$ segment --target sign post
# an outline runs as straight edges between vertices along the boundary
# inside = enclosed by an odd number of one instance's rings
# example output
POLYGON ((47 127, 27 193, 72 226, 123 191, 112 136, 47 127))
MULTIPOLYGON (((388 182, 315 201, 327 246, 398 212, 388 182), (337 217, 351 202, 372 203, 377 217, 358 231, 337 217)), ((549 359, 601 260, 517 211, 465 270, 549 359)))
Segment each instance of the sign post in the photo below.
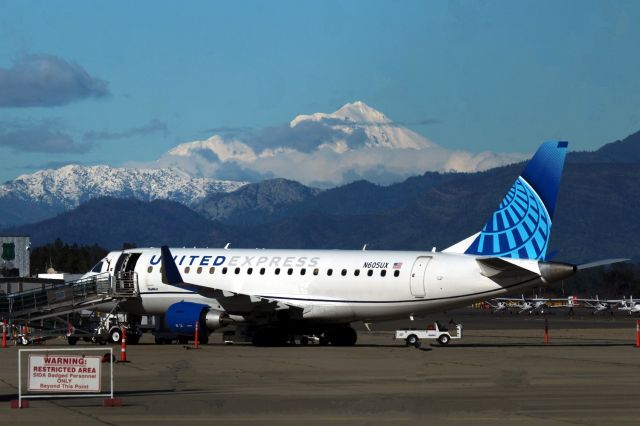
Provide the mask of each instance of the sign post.
POLYGON ((113 348, 106 348, 109 352, 104 358, 101 354, 87 355, 86 352, 105 351, 105 348, 75 348, 73 349, 19 349, 18 362, 18 401, 12 401, 12 408, 28 408, 28 401, 22 400, 34 398, 66 398, 89 397, 109 397, 104 401, 104 405, 113 406, 122 404, 119 400, 114 399, 113 376, 113 348), (109 358, 109 368, 110 388, 109 392, 102 392, 102 364, 107 355, 109 358), (27 393, 23 393, 23 352, 28 355, 26 375, 27 393))

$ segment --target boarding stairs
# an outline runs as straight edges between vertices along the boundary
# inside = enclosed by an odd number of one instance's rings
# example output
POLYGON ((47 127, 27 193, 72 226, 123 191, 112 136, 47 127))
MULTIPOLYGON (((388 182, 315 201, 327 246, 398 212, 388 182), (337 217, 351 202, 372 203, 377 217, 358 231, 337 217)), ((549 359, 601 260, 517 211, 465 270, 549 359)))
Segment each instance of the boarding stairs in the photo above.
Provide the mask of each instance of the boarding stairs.
POLYGON ((88 310, 102 304, 110 302, 119 302, 139 297, 137 273, 133 272, 120 272, 113 275, 103 273, 86 278, 61 284, 55 284, 44 288, 0 295, 0 319, 5 319, 11 322, 27 322, 63 315, 77 311, 88 310))

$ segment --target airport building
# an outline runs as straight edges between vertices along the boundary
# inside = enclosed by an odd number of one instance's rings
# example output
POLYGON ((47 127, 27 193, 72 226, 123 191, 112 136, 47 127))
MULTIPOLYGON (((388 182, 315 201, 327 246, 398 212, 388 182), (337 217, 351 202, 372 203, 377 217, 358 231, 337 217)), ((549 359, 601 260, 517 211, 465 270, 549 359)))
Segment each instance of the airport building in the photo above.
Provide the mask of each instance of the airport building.
POLYGON ((30 273, 30 238, 27 236, 0 236, 0 277, 29 277, 30 273))

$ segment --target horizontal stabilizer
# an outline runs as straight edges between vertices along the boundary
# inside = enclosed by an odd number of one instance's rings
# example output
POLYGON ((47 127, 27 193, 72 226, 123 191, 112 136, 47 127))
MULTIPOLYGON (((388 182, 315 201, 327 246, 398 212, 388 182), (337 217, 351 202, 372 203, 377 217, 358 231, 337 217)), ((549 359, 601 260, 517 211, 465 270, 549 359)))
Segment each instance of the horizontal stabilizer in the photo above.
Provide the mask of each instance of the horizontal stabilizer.
POLYGON ((630 261, 630 259, 626 259, 621 258, 617 259, 608 259, 596 261, 579 265, 577 265, 577 269, 580 270, 592 268, 622 262, 630 261))
POLYGON ((490 258, 477 258, 476 261, 483 275, 502 285, 507 285, 524 280, 536 278, 539 274, 512 261, 508 261, 501 258, 494 257, 490 258))

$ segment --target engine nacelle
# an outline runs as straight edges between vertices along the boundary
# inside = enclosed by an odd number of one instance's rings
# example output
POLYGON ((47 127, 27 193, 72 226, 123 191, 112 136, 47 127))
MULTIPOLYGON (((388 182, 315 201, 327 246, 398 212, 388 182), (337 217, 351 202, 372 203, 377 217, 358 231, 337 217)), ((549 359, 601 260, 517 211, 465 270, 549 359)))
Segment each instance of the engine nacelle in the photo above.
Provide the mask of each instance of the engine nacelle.
POLYGON ((175 303, 167 309, 164 320, 165 326, 169 331, 183 335, 195 335, 195 323, 198 322, 200 332, 212 331, 216 329, 224 326, 229 318, 227 314, 221 311, 213 310, 207 305, 183 301, 175 303))

